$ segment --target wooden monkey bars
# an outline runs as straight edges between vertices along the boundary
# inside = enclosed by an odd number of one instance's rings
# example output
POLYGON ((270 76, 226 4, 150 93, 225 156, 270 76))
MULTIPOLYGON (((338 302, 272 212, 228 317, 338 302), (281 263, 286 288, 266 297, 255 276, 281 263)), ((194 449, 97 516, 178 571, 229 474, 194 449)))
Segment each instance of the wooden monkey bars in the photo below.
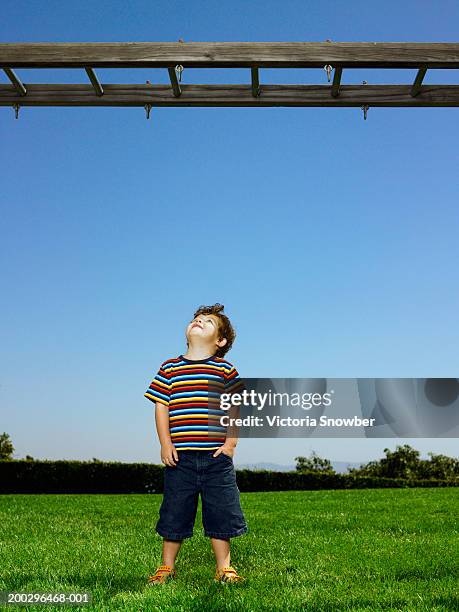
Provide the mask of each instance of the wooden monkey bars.
POLYGON ((397 107, 459 107, 459 85, 422 85, 426 72, 431 69, 459 69, 459 43, 351 42, 180 42, 62 43, 0 43, 0 66, 12 84, 0 84, 0 106, 24 106, 145 106, 149 108, 156 106, 202 106, 225 107, 231 106, 264 107, 270 106, 397 107), (410 85, 344 85, 342 81, 346 68, 412 69, 417 71, 410 85), (330 85, 284 85, 260 83, 259 68, 318 68, 326 70, 329 83, 333 71, 333 79, 330 85), (101 84, 95 72, 95 68, 163 68, 168 70, 170 84, 101 84), (21 68, 79 68, 85 71, 91 84, 24 84, 14 70, 21 68), (250 68, 248 82, 244 84, 186 84, 182 82, 182 73, 187 68, 250 68))

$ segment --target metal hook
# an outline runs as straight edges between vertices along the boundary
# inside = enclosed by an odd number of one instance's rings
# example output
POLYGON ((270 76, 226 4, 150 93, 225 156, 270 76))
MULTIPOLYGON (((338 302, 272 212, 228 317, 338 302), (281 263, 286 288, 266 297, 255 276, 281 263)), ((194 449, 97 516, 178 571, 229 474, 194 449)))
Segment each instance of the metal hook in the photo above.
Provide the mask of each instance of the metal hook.
MULTIPOLYGON (((365 121, 367 118, 367 113, 369 109, 369 107, 368 105, 364 105, 360 107, 363 111, 364 119, 365 121)), ((367 84, 367 81, 363 80, 365 81, 362 81, 362 84, 365 85, 367 84)))
POLYGON ((20 107, 20 105, 18 103, 14 103, 13 106, 15 110, 15 118, 18 119, 18 115, 20 107))
POLYGON ((152 105, 151 104, 147 104, 145 105, 146 113, 146 118, 149 119, 150 117, 150 111, 152 107, 152 105))
POLYGON ((177 65, 175 68, 176 73, 178 73, 178 81, 181 82, 181 79, 182 73, 184 69, 182 65, 177 65))
POLYGON ((333 68, 331 65, 328 64, 324 66, 324 70, 325 70, 327 74, 328 82, 330 82, 331 78, 331 72, 333 68))

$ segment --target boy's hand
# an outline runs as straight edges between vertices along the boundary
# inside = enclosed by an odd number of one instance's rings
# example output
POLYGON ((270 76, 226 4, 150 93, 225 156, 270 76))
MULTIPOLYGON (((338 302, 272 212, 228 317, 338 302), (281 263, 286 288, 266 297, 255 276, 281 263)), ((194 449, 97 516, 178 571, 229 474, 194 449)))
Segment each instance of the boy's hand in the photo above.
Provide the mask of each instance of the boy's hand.
POLYGON ((213 457, 217 457, 222 451, 223 453, 228 455, 232 458, 234 455, 234 445, 230 445, 225 443, 219 449, 218 448, 213 456, 213 457))
POLYGON ((161 445, 161 460, 165 465, 170 466, 176 466, 176 462, 179 462, 178 452, 172 442, 170 442, 161 445))

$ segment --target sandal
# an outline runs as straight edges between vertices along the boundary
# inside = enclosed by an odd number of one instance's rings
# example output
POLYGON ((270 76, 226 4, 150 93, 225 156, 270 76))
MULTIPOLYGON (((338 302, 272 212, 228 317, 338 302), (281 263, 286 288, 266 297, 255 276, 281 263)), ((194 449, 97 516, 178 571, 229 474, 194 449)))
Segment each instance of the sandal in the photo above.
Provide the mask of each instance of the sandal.
POLYGON ((168 580, 176 577, 176 570, 170 566, 166 565, 160 565, 157 569, 154 575, 148 576, 148 584, 164 584, 168 580))
POLYGON ((243 577, 239 576, 236 570, 232 566, 228 566, 221 569, 217 569, 214 580, 220 582, 240 582, 245 580, 243 577))

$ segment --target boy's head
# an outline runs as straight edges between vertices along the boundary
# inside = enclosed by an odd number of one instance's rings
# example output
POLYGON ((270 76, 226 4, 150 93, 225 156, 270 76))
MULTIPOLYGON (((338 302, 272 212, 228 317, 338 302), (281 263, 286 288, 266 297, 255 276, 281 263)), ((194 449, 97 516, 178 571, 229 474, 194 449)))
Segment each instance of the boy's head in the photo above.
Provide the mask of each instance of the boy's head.
POLYGON ((188 325, 186 330, 187 346, 192 342, 197 345, 207 346, 212 354, 222 358, 230 350, 234 342, 236 335, 235 331, 228 317, 223 313, 224 305, 217 303, 212 306, 200 306, 196 311, 192 320, 188 325))

